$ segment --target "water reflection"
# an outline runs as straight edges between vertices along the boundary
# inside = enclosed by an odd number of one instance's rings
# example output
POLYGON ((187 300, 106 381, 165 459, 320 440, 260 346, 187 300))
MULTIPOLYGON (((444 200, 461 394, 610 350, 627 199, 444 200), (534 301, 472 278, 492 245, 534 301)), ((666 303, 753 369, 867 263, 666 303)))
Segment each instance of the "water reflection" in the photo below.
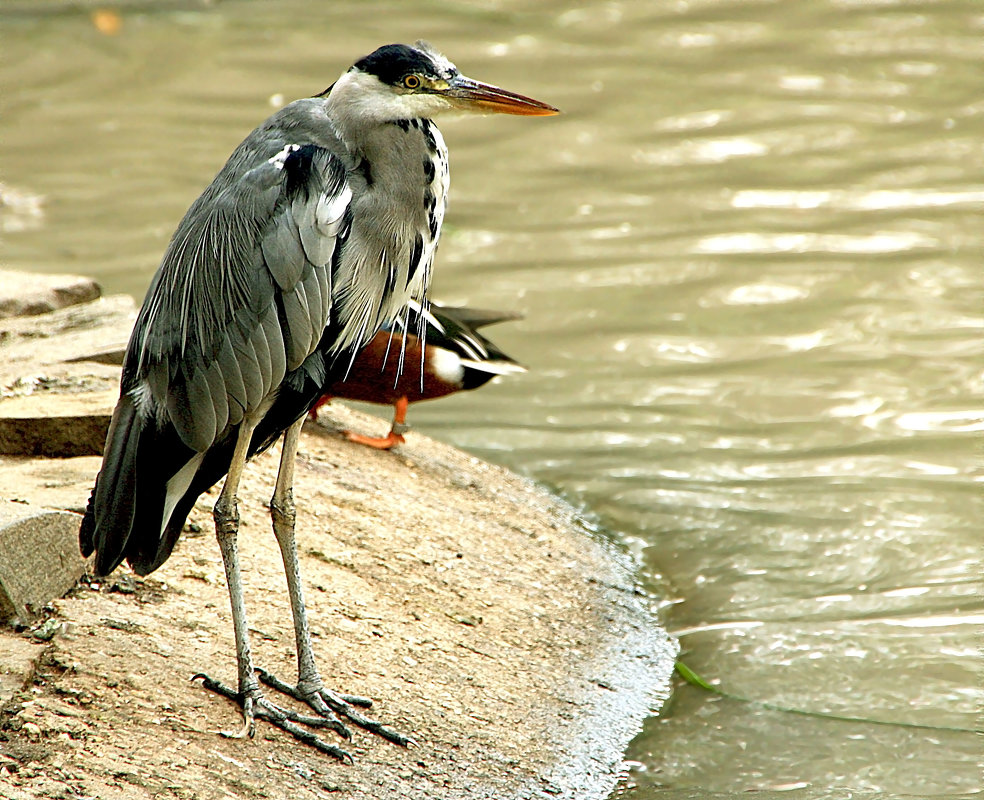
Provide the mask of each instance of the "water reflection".
POLYGON ((730 796, 751 790, 813 800, 862 796, 961 797, 980 790, 978 723, 981 627, 980 520, 984 518, 980 434, 984 426, 984 284, 980 264, 980 219, 984 204, 980 85, 984 16, 976 4, 954 0, 819 0, 815 2, 474 2, 395 7, 385 3, 228 3, 194 13, 135 14, 111 43, 91 33, 80 18, 21 19, 4 62, 3 181, 47 197, 42 227, 4 233, 8 265, 97 273, 111 290, 142 293, 176 220, 246 130, 269 111, 268 98, 317 92, 356 54, 387 40, 427 35, 472 72, 556 103, 568 113, 547 127, 459 122, 446 126, 454 179, 447 233, 439 255, 437 294, 447 301, 525 311, 525 322, 496 331, 496 340, 530 367, 530 374, 410 413, 414 425, 534 476, 588 507, 640 559, 642 584, 684 647, 684 661, 730 696, 681 685, 662 718, 651 719, 629 753, 624 796, 634 799, 730 796))

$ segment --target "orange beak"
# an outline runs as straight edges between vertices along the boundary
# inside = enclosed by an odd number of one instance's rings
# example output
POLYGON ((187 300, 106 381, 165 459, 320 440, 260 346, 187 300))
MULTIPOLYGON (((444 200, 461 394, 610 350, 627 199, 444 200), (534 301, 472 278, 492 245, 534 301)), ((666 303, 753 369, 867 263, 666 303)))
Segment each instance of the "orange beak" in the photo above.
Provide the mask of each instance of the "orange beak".
POLYGON ((456 76, 450 84, 449 88, 442 93, 457 107, 463 110, 490 113, 500 113, 529 116, 548 116, 560 113, 559 109, 531 98, 462 76, 456 76))

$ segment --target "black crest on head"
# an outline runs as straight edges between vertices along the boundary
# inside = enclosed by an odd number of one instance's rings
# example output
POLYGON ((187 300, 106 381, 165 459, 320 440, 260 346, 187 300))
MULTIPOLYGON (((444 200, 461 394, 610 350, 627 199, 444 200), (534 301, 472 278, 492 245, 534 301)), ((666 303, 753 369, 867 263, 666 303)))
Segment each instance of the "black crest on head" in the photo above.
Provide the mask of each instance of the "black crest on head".
POLYGON ((377 76, 381 82, 391 85, 397 85, 403 77, 411 73, 420 74, 435 78, 448 77, 439 73, 433 59, 425 52, 405 44, 392 44, 383 46, 355 63, 353 68, 377 76))

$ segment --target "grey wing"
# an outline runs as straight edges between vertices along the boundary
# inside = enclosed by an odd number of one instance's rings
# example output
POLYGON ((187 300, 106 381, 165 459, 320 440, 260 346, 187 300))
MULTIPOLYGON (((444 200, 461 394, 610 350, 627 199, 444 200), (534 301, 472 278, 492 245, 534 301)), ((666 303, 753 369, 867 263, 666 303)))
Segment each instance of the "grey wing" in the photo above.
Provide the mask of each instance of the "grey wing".
POLYGON ((331 314, 331 268, 350 225, 351 192, 343 164, 330 151, 311 144, 299 145, 267 138, 264 148, 252 147, 248 138, 188 212, 173 237, 137 321, 127 354, 123 385, 144 412, 171 421, 185 445, 202 453, 231 425, 236 425, 263 405, 291 370, 296 369, 318 344, 331 314))

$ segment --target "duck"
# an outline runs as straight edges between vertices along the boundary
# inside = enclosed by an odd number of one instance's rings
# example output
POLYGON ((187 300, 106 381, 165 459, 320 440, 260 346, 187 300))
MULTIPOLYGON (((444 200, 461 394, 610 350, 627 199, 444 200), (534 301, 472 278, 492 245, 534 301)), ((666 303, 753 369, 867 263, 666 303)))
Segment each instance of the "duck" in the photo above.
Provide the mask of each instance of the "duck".
POLYGON ((348 440, 378 450, 388 450, 405 442, 404 434, 411 428, 405 420, 410 404, 479 388, 498 376, 527 372, 526 367, 515 360, 480 333, 479 329, 502 322, 522 319, 522 314, 476 308, 444 306, 431 302, 427 308, 417 301, 409 301, 403 312, 376 334, 354 359, 348 373, 341 379, 329 385, 310 411, 310 418, 317 421, 319 409, 335 398, 390 405, 394 408, 393 422, 387 436, 375 437, 345 430, 340 433, 348 440))

